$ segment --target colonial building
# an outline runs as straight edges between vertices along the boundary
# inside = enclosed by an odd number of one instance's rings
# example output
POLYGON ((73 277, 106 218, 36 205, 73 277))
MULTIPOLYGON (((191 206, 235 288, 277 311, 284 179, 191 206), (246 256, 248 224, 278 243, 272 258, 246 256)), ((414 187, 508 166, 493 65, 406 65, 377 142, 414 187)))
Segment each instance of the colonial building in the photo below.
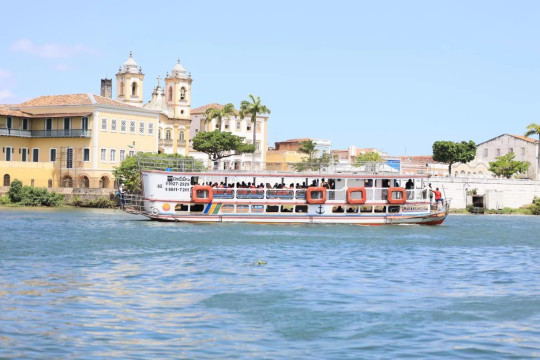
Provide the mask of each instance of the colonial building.
POLYGON ((325 154, 330 154, 331 148, 331 140, 321 139, 299 138, 297 139, 291 139, 274 143, 276 147, 267 149, 266 157, 267 161, 266 165, 268 170, 287 171, 294 171, 295 169, 294 165, 299 162, 301 162, 308 157, 308 155, 299 151, 304 142, 311 140, 315 145, 315 150, 314 157, 317 158, 321 157, 325 154))
MULTIPOLYGON (((247 154, 235 155, 221 159, 213 164, 213 168, 224 169, 237 169, 241 170, 260 169, 266 161, 267 133, 268 116, 258 115, 255 126, 256 138, 254 158, 252 153, 247 154)), ((190 138, 194 137, 199 131, 211 131, 218 129, 217 118, 210 121, 206 121, 205 112, 208 108, 222 109, 223 105, 215 103, 211 103, 191 110, 191 121, 190 138)), ((251 144, 253 141, 253 124, 250 117, 246 117, 242 120, 238 115, 234 115, 229 118, 222 121, 220 131, 226 131, 238 136, 245 138, 245 142, 251 144)), ((192 155, 207 161, 208 157, 206 154, 195 154, 192 148, 192 155)))
POLYGON ((472 161, 466 164, 454 164, 452 168, 453 175, 457 177, 492 177, 495 175, 489 171, 489 162, 496 161, 496 158, 510 153, 516 154, 514 160, 521 161, 528 161, 530 165, 527 172, 518 176, 534 179, 538 179, 537 172, 538 142, 533 139, 518 135, 503 134, 494 138, 481 143, 477 145, 476 156, 472 161))
POLYGON ((3 186, 9 186, 14 179, 19 179, 26 185, 41 187, 93 187, 110 188, 114 187, 112 171, 128 156, 140 151, 147 152, 157 151, 157 138, 156 133, 159 117, 158 112, 131 105, 93 94, 71 94, 42 96, 17 105, 0 105, 0 145, 2 152, 0 159, 0 174, 3 178, 3 186))
MULTIPOLYGON (((117 101, 136 106, 158 111, 160 115, 158 128, 156 132, 159 140, 158 150, 160 153, 188 155, 189 151, 190 128, 191 120, 190 116, 191 110, 191 87, 192 81, 191 74, 187 74, 180 61, 172 68, 171 75, 167 73, 163 90, 160 83, 162 78, 158 77, 158 84, 153 91, 151 100, 143 106, 143 95, 144 75, 130 52, 129 58, 119 70, 116 75, 117 89, 117 101)), ((102 83, 102 89, 107 86, 102 83)))

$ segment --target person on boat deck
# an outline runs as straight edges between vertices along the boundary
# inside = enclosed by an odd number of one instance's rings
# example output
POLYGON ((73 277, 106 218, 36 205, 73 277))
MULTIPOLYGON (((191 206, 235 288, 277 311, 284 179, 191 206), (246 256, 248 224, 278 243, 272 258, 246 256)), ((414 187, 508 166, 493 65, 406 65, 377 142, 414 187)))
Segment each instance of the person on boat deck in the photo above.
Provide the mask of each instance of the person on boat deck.
POLYGON ((441 191, 440 193, 439 188, 435 188, 437 189, 434 191, 433 191, 435 199, 435 203, 437 204, 437 207, 440 201, 442 203, 443 201, 441 191))
POLYGON ((122 210, 125 208, 125 194, 126 192, 124 188, 125 184, 123 183, 122 183, 119 188, 118 193, 119 191, 120 201, 120 206, 122 210))
POLYGON ((414 181, 413 183, 412 179, 409 179, 406 183, 406 189, 414 189, 414 181))
POLYGON ((337 207, 335 212, 339 213, 343 213, 344 212, 342 207, 340 206, 337 207))

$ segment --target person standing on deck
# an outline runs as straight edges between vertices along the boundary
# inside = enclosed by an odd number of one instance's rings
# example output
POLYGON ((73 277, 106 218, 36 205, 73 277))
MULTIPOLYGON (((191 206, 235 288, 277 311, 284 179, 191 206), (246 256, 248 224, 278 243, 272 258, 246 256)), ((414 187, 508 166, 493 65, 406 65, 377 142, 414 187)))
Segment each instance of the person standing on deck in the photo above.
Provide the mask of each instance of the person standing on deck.
POLYGON ((434 191, 433 190, 435 198, 435 202, 437 206, 437 209, 439 206, 439 202, 443 203, 441 202, 443 201, 441 191, 440 193, 439 188, 435 188, 437 189, 434 191))
POLYGON ((118 193, 119 191, 120 202, 120 206, 121 210, 124 210, 125 206, 125 194, 126 192, 124 188, 125 184, 123 183, 122 183, 119 188, 118 193))

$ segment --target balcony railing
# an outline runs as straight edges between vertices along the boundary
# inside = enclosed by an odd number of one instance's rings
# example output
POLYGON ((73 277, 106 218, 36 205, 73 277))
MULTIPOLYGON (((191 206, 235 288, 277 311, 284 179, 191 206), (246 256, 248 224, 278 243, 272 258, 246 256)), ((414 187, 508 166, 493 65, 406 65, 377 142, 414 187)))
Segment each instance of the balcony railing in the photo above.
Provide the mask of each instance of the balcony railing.
POLYGON ((51 130, 25 130, 9 128, 0 128, 0 136, 28 137, 37 138, 51 138, 74 137, 78 137, 91 138, 91 130, 85 129, 73 129, 51 130))

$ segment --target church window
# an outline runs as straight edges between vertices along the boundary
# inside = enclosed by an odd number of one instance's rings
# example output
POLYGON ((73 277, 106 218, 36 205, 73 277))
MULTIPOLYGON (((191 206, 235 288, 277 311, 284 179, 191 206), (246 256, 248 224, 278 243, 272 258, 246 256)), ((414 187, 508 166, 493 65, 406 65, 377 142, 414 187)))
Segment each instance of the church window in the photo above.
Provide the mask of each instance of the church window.
POLYGON ((180 100, 184 100, 186 95, 186 91, 184 87, 182 87, 180 91, 180 100))
POLYGON ((117 119, 111 119, 111 132, 116 132, 117 130, 117 119))
POLYGON ((120 131, 124 133, 126 132, 127 122, 126 120, 121 120, 120 131))
POLYGON ((171 140, 171 130, 167 130, 166 133, 166 140, 171 140))
POLYGON ((124 83, 123 80, 120 84, 120 96, 124 96, 124 83))
POLYGON ((131 86, 131 91, 132 89, 131 94, 133 96, 137 96, 137 83, 135 82, 133 82, 131 86))
POLYGON ((145 124, 142 120, 140 123, 139 121, 139 134, 144 135, 145 129, 145 124))
POLYGON ((101 129, 102 131, 106 131, 107 129, 107 118, 102 118, 101 121, 101 129))
POLYGON ((184 141, 185 140, 185 136, 184 131, 180 131, 179 138, 180 141, 184 141))
POLYGON ((150 122, 148 124, 148 135, 154 135, 154 124, 150 122))
POLYGON ((130 122, 130 128, 129 132, 133 134, 135 133, 135 122, 136 121, 132 120, 130 122))
POLYGON ((172 85, 170 88, 169 86, 168 99, 170 101, 172 101, 173 97, 173 90, 172 85))

